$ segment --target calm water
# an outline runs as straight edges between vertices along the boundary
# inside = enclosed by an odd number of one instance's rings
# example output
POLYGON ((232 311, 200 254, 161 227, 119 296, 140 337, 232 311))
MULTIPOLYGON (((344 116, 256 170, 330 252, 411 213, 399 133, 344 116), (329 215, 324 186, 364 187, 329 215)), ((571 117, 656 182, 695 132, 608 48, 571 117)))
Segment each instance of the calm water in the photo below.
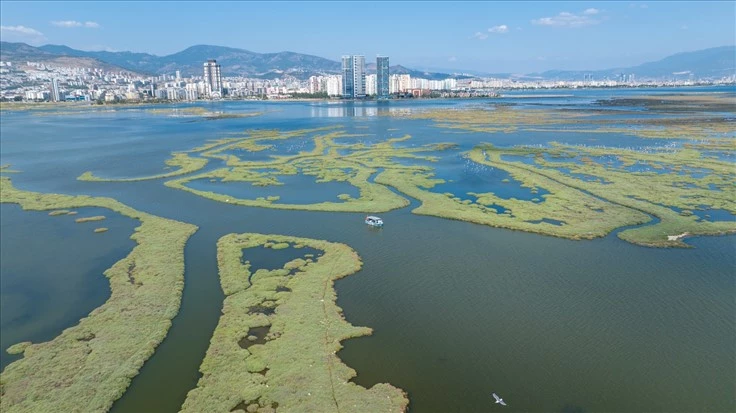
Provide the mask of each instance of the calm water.
MULTIPOLYGON (((136 176, 158 172, 171 151, 191 149, 207 140, 253 128, 296 129, 343 124, 349 132, 377 135, 363 138, 379 140, 408 133, 415 137, 406 144, 458 140, 464 149, 482 141, 502 145, 560 140, 558 134, 446 134, 426 122, 379 116, 383 111, 482 104, 486 101, 433 101, 354 104, 314 103, 216 103, 203 106, 248 111, 271 111, 260 117, 200 122, 130 110, 69 116, 38 116, 25 113, 2 114, 2 161, 24 172, 12 175, 17 187, 36 191, 111 196, 137 209, 201 226, 185 247, 186 281, 181 310, 165 340, 112 410, 119 412, 175 412, 197 382, 199 366, 220 313, 223 297, 217 276, 216 240, 224 234, 247 231, 300 236, 347 243, 361 255, 365 265, 360 272, 337 282, 338 301, 350 323, 372 327, 375 335, 346 341, 339 356, 358 373, 355 382, 367 386, 387 381, 409 392, 412 412, 498 411, 489 394, 499 393, 509 405, 504 411, 645 412, 736 411, 736 303, 736 237, 718 237, 689 240, 697 248, 686 250, 663 250, 638 247, 618 240, 615 235, 592 241, 571 241, 410 214, 411 207, 380 215, 388 225, 379 232, 363 225, 363 214, 268 210, 222 204, 162 186, 162 180, 130 183, 77 182, 76 177, 88 169, 102 176, 136 176)), ((49 339, 105 300, 110 291, 101 272, 133 248, 129 236, 136 222, 101 235, 90 233, 95 225, 111 227, 113 213, 102 223, 75 224, 72 217, 48 217, 45 212, 25 212, 12 205, 2 205, 2 294, 9 290, 18 297, 8 305, 3 294, 2 347, 27 339, 36 341, 49 339), (20 314, 6 324, 5 312, 20 314), (8 261, 14 250, 24 253, 8 261)), ((622 91, 564 91, 574 97, 538 99, 538 103, 584 105, 607 94, 643 92, 622 91)), ((462 188, 498 184, 486 176, 466 178, 462 163, 455 165, 448 158, 444 166, 462 188)), ((247 257, 260 266, 280 265, 292 256, 274 258, 255 248, 247 257)), ((315 189, 321 200, 332 200, 339 191, 315 189)), ((598 142, 617 146, 620 137, 599 135, 598 142)), ((304 149, 279 144, 269 155, 304 149)), ((638 145, 665 145, 667 141, 637 140, 638 145)))
POLYGON ((8 346, 23 341, 40 342, 50 340, 106 301, 110 294, 109 283, 103 272, 128 254, 136 243, 129 239, 138 223, 131 219, 101 208, 77 208, 78 215, 49 216, 47 211, 23 211, 17 204, 0 204, 0 260, 2 264, 0 280, 0 346, 3 350, 0 354, 1 368, 21 356, 10 356, 4 351, 8 346), (75 218, 105 215, 104 221, 76 223, 75 218), (110 231, 103 233, 93 233, 94 228, 105 227, 110 231))

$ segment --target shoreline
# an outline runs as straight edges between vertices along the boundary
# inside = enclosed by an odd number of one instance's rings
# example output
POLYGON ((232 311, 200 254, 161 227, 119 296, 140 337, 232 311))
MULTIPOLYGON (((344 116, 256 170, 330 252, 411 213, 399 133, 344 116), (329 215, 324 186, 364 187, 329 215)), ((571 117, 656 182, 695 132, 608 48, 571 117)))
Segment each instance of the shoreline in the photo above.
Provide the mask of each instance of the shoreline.
MULTIPOLYGON (((426 97, 394 98, 386 100, 370 99, 315 98, 294 98, 290 97, 266 99, 259 98, 253 99, 200 99, 192 101, 128 101, 117 103, 105 103, 99 104, 93 101, 53 102, 46 101, 40 102, 21 101, 17 102, 9 101, 0 103, 0 111, 18 110, 17 111, 34 109, 63 107, 72 108, 93 108, 150 106, 161 105, 175 105, 205 103, 234 102, 347 102, 353 103, 360 102, 382 102, 428 100, 473 100, 507 98, 535 98, 568 97, 574 96, 567 94, 532 94, 525 95, 507 95, 501 94, 495 96, 449 97, 426 97)), ((694 89, 708 87, 728 88, 734 84, 707 84, 703 85, 693 85, 655 86, 651 85, 633 86, 606 86, 531 88, 499 88, 495 92, 530 91, 567 91, 590 90, 614 90, 633 89, 642 90, 649 89, 656 90, 680 88, 694 89)))

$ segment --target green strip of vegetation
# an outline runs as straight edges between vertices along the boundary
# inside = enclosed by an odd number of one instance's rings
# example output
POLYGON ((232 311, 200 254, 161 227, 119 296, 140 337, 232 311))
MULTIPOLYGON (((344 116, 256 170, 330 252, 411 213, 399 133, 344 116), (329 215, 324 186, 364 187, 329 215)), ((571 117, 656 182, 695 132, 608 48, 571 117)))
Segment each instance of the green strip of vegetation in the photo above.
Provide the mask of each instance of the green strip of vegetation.
POLYGON ((356 272, 362 267, 359 256, 347 245, 303 238, 246 233, 225 235, 218 242, 218 265, 222 287, 226 296, 221 317, 200 370, 202 374, 196 389, 190 391, 181 412, 228 411, 339 412, 404 412, 409 402, 403 391, 388 384, 378 384, 368 390, 349 381, 356 373, 342 362, 337 355, 343 340, 370 334, 371 329, 355 327, 344 320, 341 310, 336 304, 336 295, 333 286, 335 280, 356 272), (310 258, 292 260, 277 270, 252 269, 249 262, 241 263, 241 255, 247 257, 250 249, 268 244, 312 247, 324 253, 315 262, 310 258))
POLYGON ((167 168, 177 167, 179 169, 169 172, 156 175, 142 177, 128 178, 101 178, 96 176, 90 171, 85 172, 76 179, 83 181, 110 182, 131 182, 148 180, 173 177, 190 173, 200 170, 206 166, 208 162, 207 158, 195 157, 191 157, 186 153, 179 152, 173 153, 172 158, 165 161, 167 168))
POLYGON ((367 147, 362 144, 343 145, 335 143, 339 138, 357 137, 332 127, 281 132, 272 130, 259 130, 247 131, 245 138, 219 140, 199 147, 201 157, 224 160, 228 167, 165 182, 167 186, 187 191, 217 201, 239 205, 280 209, 349 212, 383 212, 407 206, 410 202, 383 186, 369 181, 379 168, 389 167, 415 169, 390 161, 389 157, 431 159, 414 154, 442 149, 435 145, 419 148, 396 148, 392 144, 409 139, 407 136, 367 147), (361 195, 356 199, 341 193, 335 201, 307 204, 293 204, 279 203, 280 197, 274 195, 252 199, 243 199, 214 192, 194 189, 185 185, 193 180, 206 179, 210 181, 235 182, 267 187, 282 185, 278 177, 300 174, 315 177, 315 182, 345 182, 357 187, 361 195), (302 138, 308 135, 323 132, 327 133, 313 136, 315 149, 288 156, 273 156, 268 161, 245 161, 226 151, 236 149, 248 152, 258 152, 271 148, 273 141, 302 138), (338 150, 349 150, 351 155, 341 155, 338 150))
POLYGON ((736 137, 736 122, 732 116, 736 111, 736 104, 731 97, 723 96, 689 94, 685 96, 644 96, 599 102, 599 107, 592 106, 588 109, 577 109, 573 110, 541 108, 534 109, 500 105, 489 106, 489 109, 437 109, 413 111, 406 113, 388 113, 392 116, 432 120, 438 128, 455 129, 486 133, 512 133, 520 131, 537 131, 554 133, 559 132, 561 126, 574 126, 565 129, 565 133, 598 134, 618 133, 653 139, 680 139, 685 140, 717 138, 727 136, 736 137), (643 106, 649 110, 648 114, 661 116, 641 117, 627 117, 623 119, 612 118, 608 119, 595 117, 604 114, 625 114, 621 111, 601 110, 606 107, 616 107, 623 105, 643 106), (714 112, 731 112, 727 116, 708 113, 709 109, 714 112))
POLYGON ((0 173, 18 173, 21 171, 10 169, 11 165, 10 164, 6 164, 4 165, 0 165, 0 173))
MULTIPOLYGON (((693 211, 697 210, 720 209, 736 215, 736 173, 730 163, 711 159, 701 159, 699 151, 691 150, 637 151, 612 148, 593 148, 555 144, 548 148, 531 147, 497 148, 490 145, 483 145, 473 150, 470 155, 474 161, 507 170, 520 179, 541 179, 546 178, 572 190, 590 194, 610 205, 622 207, 629 211, 640 211, 661 219, 658 223, 625 230, 617 234, 620 238, 636 244, 657 247, 688 247, 682 240, 685 236, 704 235, 718 235, 736 232, 736 220, 722 221, 700 219, 693 211), (518 162, 502 160, 504 155, 529 156, 534 159, 534 165, 518 162), (622 169, 633 165, 653 168, 639 172, 622 169), (610 163, 596 161, 592 158, 606 156, 610 163), (694 177, 698 172, 703 173, 703 177, 694 177), (705 166, 708 172, 701 172, 705 166)), ((619 208, 615 214, 609 213, 603 215, 604 219, 616 219, 623 210, 619 208)), ((548 217, 558 219, 554 214, 548 217)))
POLYGON ((93 222, 97 221, 101 221, 105 219, 107 217, 99 215, 101 216, 95 216, 78 218, 74 221, 77 223, 93 222))
POLYGON ((0 203, 17 203, 25 210, 45 210, 99 206, 141 221, 131 238, 138 243, 127 257, 117 262, 104 273, 110 282, 111 296, 103 305, 94 310, 76 325, 65 330, 51 341, 36 344, 26 343, 16 344, 7 350, 14 353, 23 353, 24 357, 8 365, 0 375, 0 408, 4 413, 25 412, 105 412, 122 395, 132 379, 166 335, 173 317, 178 313, 184 281, 184 247, 187 240, 197 230, 196 226, 159 217, 138 211, 110 198, 36 193, 15 188, 8 177, 0 177, 0 203))

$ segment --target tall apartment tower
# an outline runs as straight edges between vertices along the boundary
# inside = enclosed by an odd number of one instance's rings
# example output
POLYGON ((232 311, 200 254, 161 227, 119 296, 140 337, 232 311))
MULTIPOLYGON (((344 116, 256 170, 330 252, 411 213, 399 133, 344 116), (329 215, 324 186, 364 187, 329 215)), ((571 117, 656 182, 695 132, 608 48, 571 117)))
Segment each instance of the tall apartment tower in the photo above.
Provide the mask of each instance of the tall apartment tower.
POLYGON ((389 57, 385 56, 378 56, 377 59, 376 72, 377 70, 376 87, 376 94, 379 99, 388 99, 390 94, 389 85, 389 57))
POLYGON ((221 95, 222 91, 221 67, 213 58, 204 63, 204 80, 205 84, 209 86, 209 93, 221 95))
POLYGON ((54 78, 53 78, 51 82, 51 91, 50 98, 51 96, 51 101, 55 102, 59 102, 61 99, 60 91, 59 86, 58 79, 54 78))
POLYGON ((344 98, 364 98, 366 94, 365 65, 365 57, 361 55, 354 55, 350 56, 342 56, 342 68, 343 84, 342 93, 344 98))

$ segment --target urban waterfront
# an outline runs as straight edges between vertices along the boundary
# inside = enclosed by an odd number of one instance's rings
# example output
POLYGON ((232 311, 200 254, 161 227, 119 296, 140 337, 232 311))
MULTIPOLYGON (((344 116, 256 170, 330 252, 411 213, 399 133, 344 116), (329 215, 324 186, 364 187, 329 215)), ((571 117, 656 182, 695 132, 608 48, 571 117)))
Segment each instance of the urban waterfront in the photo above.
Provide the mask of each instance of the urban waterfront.
MULTIPOLYGON (((458 145, 431 164, 446 182, 439 192, 495 192, 509 199, 545 199, 544 187, 534 193, 512 179, 502 193, 497 186, 508 176, 465 168, 463 154, 484 142, 503 149, 523 145, 548 147, 553 143, 646 151, 683 147, 692 140, 643 137, 631 131, 575 132, 573 127, 547 126, 537 131, 474 131, 448 127, 436 120, 412 118, 411 114, 428 111, 491 109, 509 105, 518 111, 544 108, 552 110, 601 111, 597 116, 624 124, 640 116, 666 116, 634 106, 601 107, 602 99, 706 93, 734 97, 732 87, 670 89, 566 90, 555 95, 545 92, 514 92, 495 99, 368 102, 223 102, 89 109, 74 111, 7 111, 1 124, 2 164, 19 173, 5 173, 20 190, 113 198, 139 211, 199 226, 184 248, 185 282, 181 307, 168 334, 111 410, 119 412, 178 411, 200 377, 199 370, 219 318, 224 297, 218 278, 217 240, 230 233, 277 234, 343 243, 354 249, 364 262, 361 270, 336 282, 337 302, 349 324, 373 328, 373 335, 345 340, 337 356, 358 375, 351 381, 365 387, 386 382, 407 392, 410 412, 497 411, 490 393, 502 394, 510 411, 715 411, 734 411, 736 316, 734 275, 736 244, 734 235, 686 238, 689 248, 648 248, 618 238, 624 227, 592 240, 574 240, 411 213, 422 201, 395 191, 409 200, 408 206, 379 214, 387 224, 379 231, 363 224, 365 213, 290 210, 234 205, 164 185, 168 178, 128 182, 85 181, 76 179, 87 171, 104 178, 132 178, 160 174, 169 155, 254 130, 294 131, 336 127, 346 133, 336 143, 372 145, 408 135, 412 138, 398 143, 401 151, 446 141, 458 145), (253 116, 203 120, 192 107, 223 114, 248 114, 253 116)), ((26 212, 11 204, 2 204, 2 257, 41 257, 85 278, 65 286, 74 300, 58 300, 54 316, 13 304, 59 293, 54 283, 41 281, 32 287, 24 284, 32 273, 51 270, 23 264, 24 259, 2 260, 3 300, 3 347, 25 340, 50 340, 77 321, 57 314, 85 315, 111 296, 101 273, 125 255, 132 227, 114 213, 79 209, 79 216, 107 215, 109 233, 95 234, 69 217, 48 217, 46 212, 26 212), (53 246, 61 241, 75 248, 81 262, 62 260, 70 251, 53 246), (43 245, 23 238, 24 233, 54 241, 43 245)), ((307 185, 298 179, 277 189, 284 202, 309 203, 334 200, 345 189, 317 183, 309 193, 289 185, 307 185)), ((267 154, 284 157, 313 149, 318 131, 275 144, 267 154)), ((265 196, 242 186, 229 194, 207 179, 190 182, 190 186, 235 197, 265 196)), ((230 164, 216 158, 197 173, 210 174, 230 164)), ((421 166, 425 160, 408 158, 401 161, 421 166)), ((259 152, 242 150, 241 157, 259 156, 259 152)), ((732 148, 720 154, 733 163, 732 148)), ((715 115, 733 117, 733 108, 715 115)), ((3 367, 16 358, 3 355, 3 367)), ((725 213, 725 222, 733 221, 733 211, 725 213)))

